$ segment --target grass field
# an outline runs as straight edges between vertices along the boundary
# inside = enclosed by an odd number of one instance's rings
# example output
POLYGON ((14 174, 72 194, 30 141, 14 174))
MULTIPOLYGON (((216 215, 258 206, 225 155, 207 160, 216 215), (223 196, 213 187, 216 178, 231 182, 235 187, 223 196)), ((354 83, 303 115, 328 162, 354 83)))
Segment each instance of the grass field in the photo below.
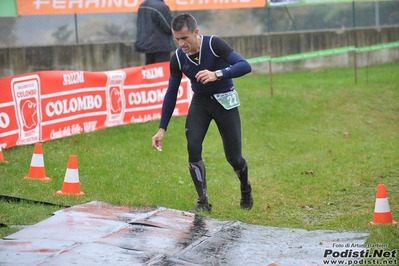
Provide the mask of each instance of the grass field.
MULTIPOLYGON (((238 179, 225 160, 220 138, 216 126, 212 124, 204 143, 203 157, 207 168, 207 178, 210 200, 213 205, 213 211, 204 215, 218 219, 239 220, 245 223, 312 230, 320 229, 343 230, 366 230, 371 233, 367 243, 382 243, 388 245, 388 250, 399 249, 399 226, 368 225, 373 218, 377 184, 385 184, 393 217, 399 222, 399 78, 399 63, 390 64, 359 69, 357 85, 351 69, 334 69, 278 74, 273 75, 274 96, 270 97, 269 76, 251 74, 235 80, 241 101, 240 109, 243 127, 243 153, 248 161, 250 178, 253 186, 254 206, 252 210, 246 211, 239 208, 240 193, 238 179)), ((159 121, 121 126, 43 143, 46 174, 54 180, 46 183, 21 179, 28 173, 34 145, 14 147, 3 151, 4 157, 11 163, 0 165, 0 195, 11 196, 69 206, 97 200, 118 205, 137 206, 160 206, 181 210, 190 210, 195 204, 197 196, 188 171, 184 127, 185 117, 172 118, 164 142, 163 151, 159 152, 151 147, 151 138, 156 132, 159 121), (86 194, 81 197, 53 195, 62 186, 70 154, 77 154, 81 189, 86 194)), ((4 201, 0 202, 0 236, 4 237, 16 231, 11 225, 30 225, 47 218, 62 206, 51 206, 24 201, 4 201)))

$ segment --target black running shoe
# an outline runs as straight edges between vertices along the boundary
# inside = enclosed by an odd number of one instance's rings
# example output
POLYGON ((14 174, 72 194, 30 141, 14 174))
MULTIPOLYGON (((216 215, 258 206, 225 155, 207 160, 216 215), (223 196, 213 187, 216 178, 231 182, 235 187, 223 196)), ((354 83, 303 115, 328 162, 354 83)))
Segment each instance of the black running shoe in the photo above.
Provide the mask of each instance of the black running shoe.
POLYGON ((250 184, 245 187, 245 189, 241 184, 241 195, 240 206, 242 209, 246 209, 249 210, 252 208, 253 204, 253 199, 251 191, 252 191, 251 185, 250 184))
POLYGON ((201 212, 206 211, 211 212, 212 208, 212 204, 209 204, 208 201, 207 197, 203 196, 201 196, 197 201, 197 205, 195 207, 192 211, 195 212, 201 212))

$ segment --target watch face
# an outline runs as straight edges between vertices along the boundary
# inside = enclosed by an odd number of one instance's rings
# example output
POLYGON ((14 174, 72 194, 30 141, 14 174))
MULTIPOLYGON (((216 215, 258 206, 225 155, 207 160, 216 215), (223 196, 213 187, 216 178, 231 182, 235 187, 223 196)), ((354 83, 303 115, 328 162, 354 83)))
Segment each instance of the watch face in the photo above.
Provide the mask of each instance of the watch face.
POLYGON ((216 76, 216 77, 221 78, 223 76, 223 72, 220 70, 218 70, 215 72, 216 76))

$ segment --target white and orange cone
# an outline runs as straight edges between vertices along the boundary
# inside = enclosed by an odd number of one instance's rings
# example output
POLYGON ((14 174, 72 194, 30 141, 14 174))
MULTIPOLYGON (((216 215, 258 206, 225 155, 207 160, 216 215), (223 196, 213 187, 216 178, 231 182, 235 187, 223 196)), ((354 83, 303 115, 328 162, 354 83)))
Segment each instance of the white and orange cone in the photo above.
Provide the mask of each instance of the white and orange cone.
POLYGON ((395 225, 398 223, 394 221, 393 220, 392 215, 391 213, 387 195, 385 185, 383 184, 379 184, 377 188, 376 200, 374 213, 373 220, 371 223, 372 225, 383 224, 390 224, 395 225))
POLYGON ((0 164, 8 164, 9 162, 4 159, 4 156, 2 151, 2 147, 0 144, 0 164))
POLYGON ((33 154, 29 170, 28 175, 23 178, 24 179, 30 179, 37 180, 45 182, 51 181, 52 179, 46 176, 44 162, 43 154, 42 145, 41 143, 36 143, 35 145, 33 154))
POLYGON ((70 157, 68 163, 68 168, 67 168, 65 176, 63 185, 61 190, 57 191, 55 195, 59 196, 62 195, 72 195, 81 196, 85 194, 80 190, 80 186, 78 169, 77 156, 75 155, 70 155, 70 157))

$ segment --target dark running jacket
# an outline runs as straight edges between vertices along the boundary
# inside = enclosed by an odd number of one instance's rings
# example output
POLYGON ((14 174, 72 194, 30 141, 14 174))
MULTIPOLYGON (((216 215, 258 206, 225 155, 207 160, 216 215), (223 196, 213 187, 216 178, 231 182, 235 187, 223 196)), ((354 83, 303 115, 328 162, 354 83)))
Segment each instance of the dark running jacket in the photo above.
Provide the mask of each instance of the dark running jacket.
POLYGON ((137 21, 137 35, 134 47, 135 47, 135 51, 145 53, 170 52, 175 50, 176 48, 173 37, 171 27, 171 22, 173 18, 170 11, 169 7, 165 4, 163 0, 145 0, 139 7, 137 21))

